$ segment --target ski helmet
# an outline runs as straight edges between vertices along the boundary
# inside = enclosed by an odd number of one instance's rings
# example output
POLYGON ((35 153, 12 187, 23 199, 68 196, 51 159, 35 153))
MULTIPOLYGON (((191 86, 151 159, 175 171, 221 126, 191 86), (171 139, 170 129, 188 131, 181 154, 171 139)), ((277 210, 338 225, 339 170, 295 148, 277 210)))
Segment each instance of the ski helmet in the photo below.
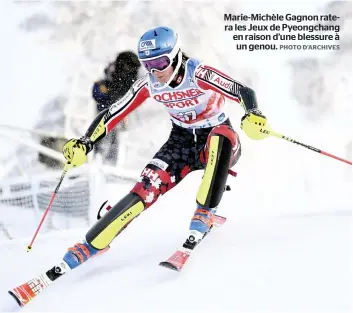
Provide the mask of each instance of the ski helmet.
POLYGON ((143 66, 145 67, 148 72, 157 71, 163 71, 170 67, 176 61, 173 77, 180 66, 181 62, 181 56, 178 61, 177 58, 180 51, 179 40, 178 34, 168 27, 161 26, 150 29, 142 35, 138 43, 138 57, 143 66))

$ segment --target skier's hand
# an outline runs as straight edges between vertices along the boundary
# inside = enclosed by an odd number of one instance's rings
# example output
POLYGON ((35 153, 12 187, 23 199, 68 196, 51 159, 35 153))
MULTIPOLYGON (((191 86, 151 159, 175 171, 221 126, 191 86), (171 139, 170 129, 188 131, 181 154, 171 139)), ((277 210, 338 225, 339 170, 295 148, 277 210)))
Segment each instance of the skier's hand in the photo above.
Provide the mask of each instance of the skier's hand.
POLYGON ((264 131, 265 129, 266 131, 267 121, 266 117, 262 114, 260 110, 256 109, 252 109, 252 110, 247 111, 245 115, 242 117, 241 122, 241 129, 245 132, 248 137, 254 140, 260 140, 265 138, 269 136, 268 132, 264 131))
POLYGON ((84 140, 80 139, 70 139, 69 141, 65 143, 62 150, 63 150, 63 154, 67 161, 75 167, 81 166, 82 165, 86 162, 87 156, 86 156, 89 150, 87 144, 84 140))

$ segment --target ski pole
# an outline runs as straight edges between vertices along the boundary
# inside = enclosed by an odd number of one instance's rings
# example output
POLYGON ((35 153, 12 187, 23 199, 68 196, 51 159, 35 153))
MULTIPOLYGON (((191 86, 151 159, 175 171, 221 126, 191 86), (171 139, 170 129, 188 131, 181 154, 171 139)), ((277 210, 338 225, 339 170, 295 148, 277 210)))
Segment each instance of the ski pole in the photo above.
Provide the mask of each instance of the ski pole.
POLYGON ((352 166, 352 162, 339 157, 329 153, 317 148, 311 146, 300 142, 284 135, 273 130, 268 126, 265 126, 265 128, 261 128, 260 131, 261 132, 265 134, 271 135, 271 136, 286 140, 286 141, 297 144, 308 149, 327 156, 346 163, 352 166))
POLYGON ((71 164, 67 163, 66 162, 64 169, 57 186, 56 187, 55 191, 54 191, 49 203, 43 215, 41 220, 31 241, 27 248, 27 252, 29 252, 32 248, 32 246, 37 235, 43 223, 46 216, 49 211, 56 196, 59 190, 61 184, 64 178, 68 171, 72 166, 71 164))

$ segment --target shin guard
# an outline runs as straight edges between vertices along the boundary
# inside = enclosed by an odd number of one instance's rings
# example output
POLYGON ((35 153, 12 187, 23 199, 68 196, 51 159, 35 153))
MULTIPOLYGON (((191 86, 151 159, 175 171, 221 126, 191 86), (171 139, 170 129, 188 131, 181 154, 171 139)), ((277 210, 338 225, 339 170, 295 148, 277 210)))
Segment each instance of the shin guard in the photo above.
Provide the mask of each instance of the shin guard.
POLYGON ((106 248, 112 241, 127 225, 129 223, 143 211, 145 207, 145 205, 141 198, 137 195, 133 193, 130 193, 112 207, 102 218, 98 220, 86 234, 86 240, 90 245, 96 249, 101 250, 106 248))
POLYGON ((207 163, 204 175, 197 194, 197 203, 203 207, 214 208, 218 205, 222 197, 228 174, 229 165, 232 155, 232 144, 229 139, 221 135, 212 135, 209 142, 207 163))

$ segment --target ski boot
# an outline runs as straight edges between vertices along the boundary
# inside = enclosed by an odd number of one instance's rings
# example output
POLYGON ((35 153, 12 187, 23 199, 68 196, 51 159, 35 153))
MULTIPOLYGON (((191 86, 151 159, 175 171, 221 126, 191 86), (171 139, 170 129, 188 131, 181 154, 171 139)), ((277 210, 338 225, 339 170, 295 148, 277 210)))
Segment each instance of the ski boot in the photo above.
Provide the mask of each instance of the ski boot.
POLYGON ((69 248, 67 252, 64 256, 63 259, 68 265, 71 269, 75 268, 100 252, 105 251, 103 250, 98 250, 94 248, 86 242, 85 241, 82 243, 78 243, 73 246, 73 247, 69 248))
MULTIPOLYGON (((74 247, 68 249, 68 251, 65 255, 63 259, 68 265, 72 269, 76 268, 76 267, 85 262, 90 258, 101 254, 105 252, 110 249, 109 244, 105 249, 101 250, 96 249, 89 244, 85 241, 82 243, 78 243, 74 245, 74 247)), ((108 213, 111 208, 111 204, 110 206, 107 200, 101 206, 97 214, 97 220, 100 220, 104 215, 108 213)), ((125 225, 119 232, 116 236, 118 236, 129 224, 131 221, 125 225)))
POLYGON ((209 232, 213 226, 214 216, 216 209, 212 209, 208 208, 198 205, 190 224, 189 228, 190 232, 189 236, 185 243, 185 247, 189 249, 193 249, 209 232))

